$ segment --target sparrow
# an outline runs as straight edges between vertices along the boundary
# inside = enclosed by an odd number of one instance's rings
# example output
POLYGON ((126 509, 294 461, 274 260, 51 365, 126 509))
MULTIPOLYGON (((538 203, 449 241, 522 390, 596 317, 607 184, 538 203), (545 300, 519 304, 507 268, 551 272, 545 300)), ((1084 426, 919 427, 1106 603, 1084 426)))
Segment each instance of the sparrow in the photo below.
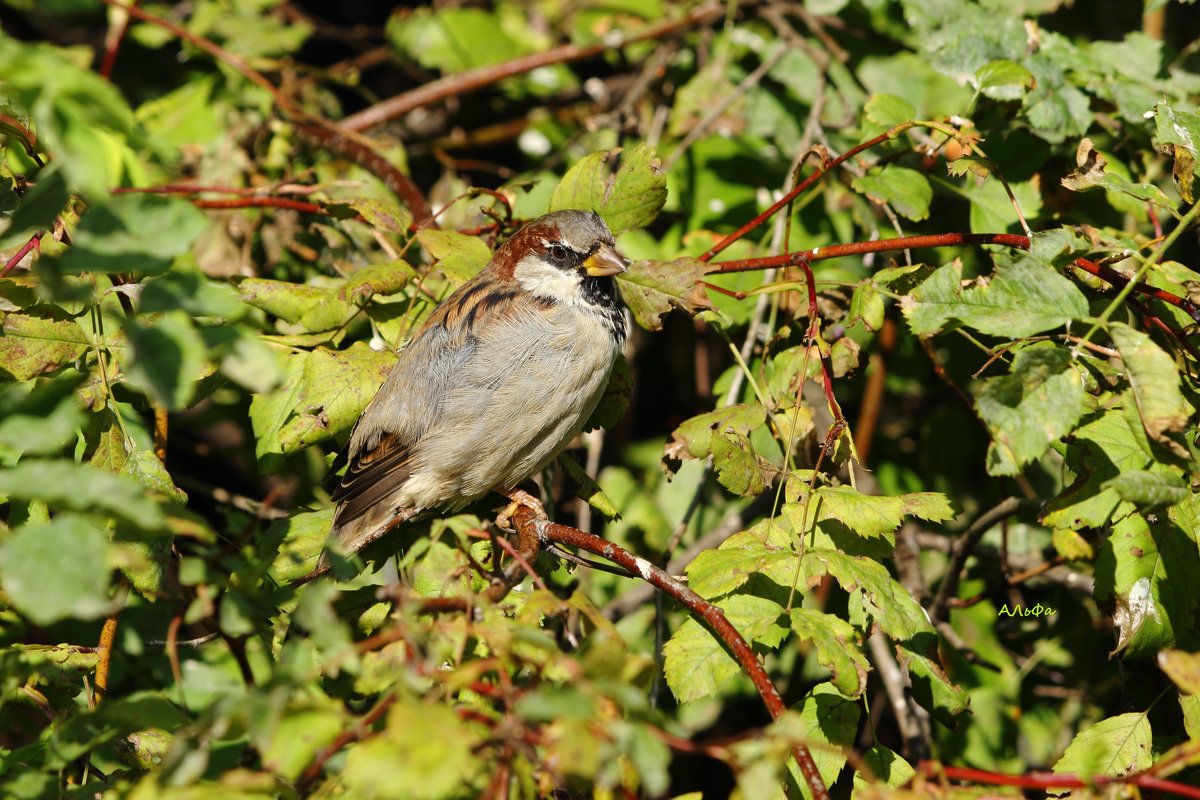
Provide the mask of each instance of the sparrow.
MULTIPOLYGON (((404 521, 428 511, 455 511, 494 491, 544 513, 536 499, 517 488, 544 467, 578 434, 600 400, 628 332, 628 317, 614 277, 627 269, 608 227, 598 214, 577 209, 549 213, 523 226, 496 251, 486 268, 443 301, 401 351, 393 369, 354 427, 347 445, 330 468, 331 498, 336 503, 331 536, 340 552, 355 553, 404 521)), ((326 551, 310 578, 329 570, 330 564, 326 551)))

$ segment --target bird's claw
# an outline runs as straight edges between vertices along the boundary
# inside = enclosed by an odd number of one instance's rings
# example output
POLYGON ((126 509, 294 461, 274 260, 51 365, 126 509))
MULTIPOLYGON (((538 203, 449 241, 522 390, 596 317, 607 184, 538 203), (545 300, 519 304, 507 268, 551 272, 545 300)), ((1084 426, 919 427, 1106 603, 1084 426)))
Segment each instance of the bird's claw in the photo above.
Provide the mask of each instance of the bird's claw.
POLYGON ((547 517, 544 506, 540 500, 522 489, 516 489, 504 494, 512 501, 495 518, 495 525, 499 528, 506 531, 516 530, 512 523, 512 518, 521 507, 529 508, 537 516, 543 518, 547 517))

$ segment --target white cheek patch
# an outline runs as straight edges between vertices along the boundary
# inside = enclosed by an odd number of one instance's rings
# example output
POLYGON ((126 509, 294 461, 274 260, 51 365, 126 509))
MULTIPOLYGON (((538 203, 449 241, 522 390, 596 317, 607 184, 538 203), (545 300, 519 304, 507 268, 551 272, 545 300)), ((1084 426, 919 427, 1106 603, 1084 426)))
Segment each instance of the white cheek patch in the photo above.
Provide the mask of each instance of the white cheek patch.
POLYGON ((580 299, 580 286, 582 278, 578 271, 573 269, 556 269, 535 256, 528 256, 517 263, 513 276, 519 285, 533 295, 562 302, 574 302, 580 299))

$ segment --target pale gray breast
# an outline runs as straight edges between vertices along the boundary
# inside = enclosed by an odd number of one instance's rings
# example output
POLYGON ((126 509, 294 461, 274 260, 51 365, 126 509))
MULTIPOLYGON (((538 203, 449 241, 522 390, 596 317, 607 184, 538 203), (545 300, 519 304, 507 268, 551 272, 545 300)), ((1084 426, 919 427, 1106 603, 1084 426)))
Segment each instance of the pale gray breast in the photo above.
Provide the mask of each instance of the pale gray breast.
POLYGON ((574 437, 593 410, 604 390, 618 352, 617 345, 603 320, 597 315, 569 305, 556 306, 550 313, 516 315, 487 330, 488 337, 477 339, 472 357, 463 367, 461 380, 448 388, 440 403, 440 418, 425 438, 446 444, 441 453, 428 455, 444 478, 453 482, 464 496, 478 496, 494 488, 507 488, 530 477, 574 437))

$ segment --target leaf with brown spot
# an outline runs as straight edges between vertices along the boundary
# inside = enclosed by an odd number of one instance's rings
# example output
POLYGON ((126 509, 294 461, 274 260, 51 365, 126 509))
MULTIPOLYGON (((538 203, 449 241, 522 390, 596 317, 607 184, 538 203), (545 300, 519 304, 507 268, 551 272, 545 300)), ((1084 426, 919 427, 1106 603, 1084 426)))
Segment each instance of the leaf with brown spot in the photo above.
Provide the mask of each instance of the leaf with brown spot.
POLYGON ((618 277, 622 294, 636 321, 647 330, 659 330, 662 326, 661 317, 673 308, 680 308, 691 314, 713 307, 700 282, 710 267, 706 263, 693 258, 681 258, 673 261, 643 260, 632 263, 628 271, 618 277))

